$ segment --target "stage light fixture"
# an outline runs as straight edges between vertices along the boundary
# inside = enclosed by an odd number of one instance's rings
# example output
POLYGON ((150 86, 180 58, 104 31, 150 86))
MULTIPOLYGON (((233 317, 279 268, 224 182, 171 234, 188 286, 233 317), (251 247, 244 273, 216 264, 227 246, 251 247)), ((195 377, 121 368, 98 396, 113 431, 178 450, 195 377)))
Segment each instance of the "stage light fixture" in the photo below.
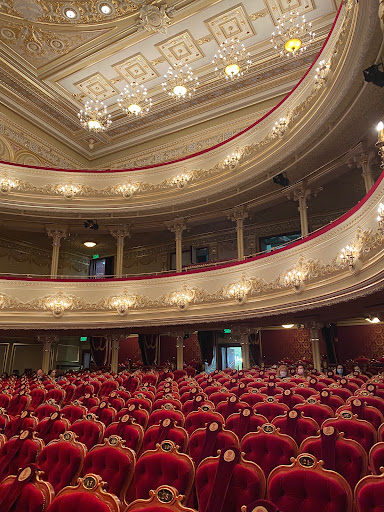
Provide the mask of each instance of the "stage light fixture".
POLYGON ((280 173, 277 175, 273 177, 273 182, 284 187, 288 186, 290 183, 286 173, 284 172, 285 173, 280 173))
POLYGON ((371 66, 363 71, 365 81, 373 84, 380 87, 384 87, 384 70, 383 63, 379 63, 381 64, 375 64, 371 66))

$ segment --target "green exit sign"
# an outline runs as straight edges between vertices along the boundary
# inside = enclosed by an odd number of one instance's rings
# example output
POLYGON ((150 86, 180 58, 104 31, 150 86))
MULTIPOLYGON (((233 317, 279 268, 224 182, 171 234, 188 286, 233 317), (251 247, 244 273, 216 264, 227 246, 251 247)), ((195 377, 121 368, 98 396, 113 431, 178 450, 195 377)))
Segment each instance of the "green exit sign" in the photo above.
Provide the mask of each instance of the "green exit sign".
POLYGON ((224 329, 224 333, 231 333, 231 329, 224 329))
POLYGON ((86 342, 87 341, 87 337, 86 336, 82 336, 81 338, 80 336, 80 341, 82 342, 86 342))
POLYGON ((98 259, 99 258, 99 254, 94 254, 93 257, 93 259, 98 259))

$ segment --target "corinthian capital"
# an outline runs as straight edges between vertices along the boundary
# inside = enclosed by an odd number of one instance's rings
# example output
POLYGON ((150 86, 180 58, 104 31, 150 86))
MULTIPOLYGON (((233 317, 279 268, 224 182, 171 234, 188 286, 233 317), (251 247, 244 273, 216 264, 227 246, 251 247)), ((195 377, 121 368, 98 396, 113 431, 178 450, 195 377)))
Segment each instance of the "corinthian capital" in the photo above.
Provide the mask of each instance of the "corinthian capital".
POLYGON ((178 218, 173 220, 165 222, 166 227, 177 236, 177 235, 181 235, 182 232, 187 229, 186 220, 183 218, 178 218))

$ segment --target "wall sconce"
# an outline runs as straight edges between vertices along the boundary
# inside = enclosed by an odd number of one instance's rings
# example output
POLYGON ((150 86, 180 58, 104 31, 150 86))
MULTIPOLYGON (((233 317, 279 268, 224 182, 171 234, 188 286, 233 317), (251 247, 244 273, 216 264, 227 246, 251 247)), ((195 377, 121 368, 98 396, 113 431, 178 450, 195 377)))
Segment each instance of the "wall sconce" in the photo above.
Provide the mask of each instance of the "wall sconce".
POLYGON ((319 61, 319 65, 316 69, 315 82, 315 88, 318 89, 322 87, 326 82, 327 78, 330 68, 330 64, 325 62, 325 60, 319 61))
POLYGON ((362 263, 360 259, 358 257, 358 252, 353 246, 349 245, 346 246, 346 247, 342 249, 340 253, 340 257, 343 262, 348 265, 349 269, 353 272, 358 272, 362 267, 362 263))
POLYGON ((57 191, 63 195, 65 199, 71 199, 80 193, 82 189, 82 185, 66 184, 61 184, 57 186, 57 191))
POLYGON ((123 316, 127 314, 130 308, 132 308, 136 303, 136 298, 132 296, 119 296, 121 297, 115 296, 117 297, 112 297, 110 300, 110 307, 111 309, 115 309, 119 315, 123 316))
POLYGON ((380 121, 377 126, 378 135, 378 139, 376 143, 376 146, 379 150, 379 154, 381 158, 381 168, 384 168, 384 122, 380 121))
POLYGON ((382 203, 381 202, 378 208, 378 218, 377 218, 379 225, 379 229, 383 235, 384 233, 384 204, 382 203))
POLYGON ((138 185, 137 185, 129 183, 127 184, 123 184, 116 187, 116 192, 120 194, 125 198, 131 198, 139 188, 138 185))
POLYGON ((224 165, 230 169, 230 170, 234 170, 238 165, 240 161, 242 154, 237 148, 233 153, 227 156, 224 161, 224 165))
POLYGON ((2 194, 7 194, 12 191, 12 189, 16 188, 18 186, 18 182, 19 181, 8 178, 6 172, 0 180, 0 190, 2 194))
POLYGON ((285 277, 285 282, 286 286, 292 287, 297 293, 299 293, 305 290, 305 278, 302 272, 301 272, 297 270, 291 270, 285 277))
POLYGON ((50 310, 55 318, 61 318, 66 310, 67 310, 73 305, 73 300, 69 297, 65 295, 61 292, 60 292, 54 296, 50 296, 44 299, 43 306, 45 310, 50 310))
POLYGON ((180 189, 184 188, 187 185, 191 178, 191 174, 185 171, 187 170, 185 168, 184 171, 180 174, 171 178, 171 184, 175 186, 180 189))
POLYGON ((170 294, 170 304, 177 306, 181 310, 186 310, 195 297, 195 291, 190 289, 189 290, 185 284, 180 291, 174 292, 170 294))
POLYGON ((275 137, 283 137, 288 127, 288 123, 286 118, 282 117, 279 121, 275 122, 275 124, 272 131, 272 135, 275 137))
POLYGON ((244 304, 247 300, 249 292, 251 288, 251 282, 246 279, 245 275, 243 275, 240 281, 229 286, 227 292, 227 296, 235 300, 239 305, 244 304))

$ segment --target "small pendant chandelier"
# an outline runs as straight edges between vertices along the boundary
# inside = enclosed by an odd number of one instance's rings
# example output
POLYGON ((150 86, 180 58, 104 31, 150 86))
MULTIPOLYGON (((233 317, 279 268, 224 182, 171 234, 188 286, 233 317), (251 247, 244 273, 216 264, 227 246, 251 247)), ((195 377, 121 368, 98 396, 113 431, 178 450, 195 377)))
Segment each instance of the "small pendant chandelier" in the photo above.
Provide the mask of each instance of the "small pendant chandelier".
POLYGON ((125 87, 117 101, 119 106, 127 115, 140 116, 145 115, 149 111, 152 106, 152 100, 147 94, 147 89, 142 85, 132 82, 130 85, 125 87))
POLYGON ((81 109, 78 114, 79 121, 83 128, 90 132, 94 132, 97 133, 102 131, 106 131, 112 123, 111 119, 111 115, 107 113, 107 107, 103 103, 98 101, 89 100, 85 103, 84 110, 81 109))
POLYGON ((212 63, 215 67, 215 72, 219 75, 231 80, 238 79, 242 77, 252 63, 249 52, 247 52, 245 46, 234 37, 221 43, 218 51, 213 58, 212 63))
POLYGON ((186 65, 178 67, 176 64, 175 66, 169 68, 166 75, 164 75, 165 80, 162 84, 163 90, 169 95, 173 97, 177 100, 184 99, 190 99, 193 95, 199 83, 190 66, 186 65))
POLYGON ((306 51, 315 38, 315 32, 312 31, 312 23, 307 22, 304 15, 300 15, 300 11, 292 11, 283 15, 277 19, 276 31, 272 33, 271 41, 274 47, 279 53, 280 56, 297 57, 306 51))

